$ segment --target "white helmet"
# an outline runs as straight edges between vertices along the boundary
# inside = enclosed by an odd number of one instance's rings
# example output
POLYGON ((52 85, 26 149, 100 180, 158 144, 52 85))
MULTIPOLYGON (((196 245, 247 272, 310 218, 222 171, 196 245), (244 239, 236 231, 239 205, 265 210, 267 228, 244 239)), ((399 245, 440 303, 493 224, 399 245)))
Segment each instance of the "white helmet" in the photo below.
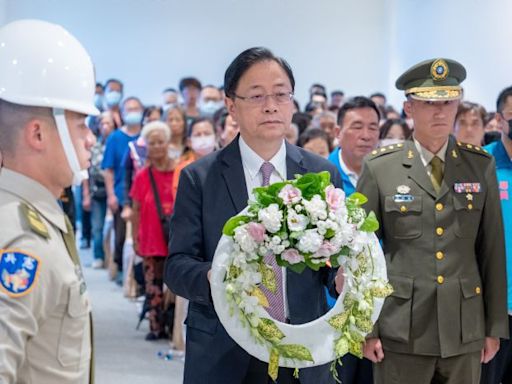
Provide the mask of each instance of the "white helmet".
POLYGON ((37 20, 19 20, 8 24, 0 28, 0 98, 9 102, 22 105, 55 108, 72 111, 89 115, 97 115, 100 111, 94 106, 95 78, 94 69, 91 58, 79 41, 61 26, 43 21, 37 20))

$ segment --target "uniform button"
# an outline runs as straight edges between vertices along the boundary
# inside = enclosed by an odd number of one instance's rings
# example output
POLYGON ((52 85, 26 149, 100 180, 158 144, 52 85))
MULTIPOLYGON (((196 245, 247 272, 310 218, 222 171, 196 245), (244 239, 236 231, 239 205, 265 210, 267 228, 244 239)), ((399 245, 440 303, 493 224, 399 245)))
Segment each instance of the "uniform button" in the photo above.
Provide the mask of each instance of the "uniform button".
POLYGON ((407 207, 403 205, 400 207, 400 211, 404 213, 405 212, 407 212, 407 207))
POLYGON ((444 231, 445 230, 441 227, 437 227, 436 230, 436 234, 439 236, 443 235, 444 231))
POLYGON ((473 209, 473 206, 470 202, 467 207, 470 211, 471 210, 473 209))
POLYGON ((436 251, 436 258, 439 260, 443 260, 444 258, 444 253, 442 251, 438 251, 437 253, 436 251))
POLYGON ((437 281, 439 284, 443 284, 444 280, 444 277, 440 275, 437 277, 437 281))
POLYGON ((444 209, 444 205, 441 203, 437 203, 435 207, 437 211, 442 211, 444 209))
POLYGON ((478 296, 481 292, 481 289, 478 285, 475 289, 475 292, 478 296))

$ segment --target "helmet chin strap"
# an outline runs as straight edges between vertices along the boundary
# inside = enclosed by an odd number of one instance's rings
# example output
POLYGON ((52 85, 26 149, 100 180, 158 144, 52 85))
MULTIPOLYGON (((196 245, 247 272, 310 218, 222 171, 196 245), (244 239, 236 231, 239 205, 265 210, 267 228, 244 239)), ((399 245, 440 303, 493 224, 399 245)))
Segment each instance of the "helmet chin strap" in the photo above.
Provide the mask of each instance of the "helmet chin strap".
POLYGON ((78 157, 70 136, 69 131, 65 117, 64 111, 63 109, 53 108, 52 110, 53 116, 55 120, 62 146, 69 165, 73 174, 73 185, 80 185, 82 181, 87 180, 88 178, 88 173, 87 169, 82 170, 79 163, 78 157))

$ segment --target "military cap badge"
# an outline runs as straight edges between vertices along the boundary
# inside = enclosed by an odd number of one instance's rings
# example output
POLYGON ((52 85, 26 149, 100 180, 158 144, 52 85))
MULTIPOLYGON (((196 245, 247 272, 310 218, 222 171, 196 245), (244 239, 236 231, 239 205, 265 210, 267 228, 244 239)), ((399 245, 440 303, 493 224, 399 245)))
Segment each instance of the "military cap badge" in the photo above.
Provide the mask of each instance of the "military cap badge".
POLYGON ((448 65, 445 60, 441 59, 437 59, 432 63, 430 72, 433 79, 433 80, 438 81, 442 81, 446 79, 449 73, 449 69, 448 65))

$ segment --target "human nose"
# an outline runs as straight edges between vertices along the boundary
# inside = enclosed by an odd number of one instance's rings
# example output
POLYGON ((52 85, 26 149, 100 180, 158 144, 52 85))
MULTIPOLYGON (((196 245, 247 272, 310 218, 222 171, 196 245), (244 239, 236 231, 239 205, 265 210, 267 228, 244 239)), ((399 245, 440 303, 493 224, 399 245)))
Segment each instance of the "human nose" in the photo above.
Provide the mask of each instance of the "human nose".
POLYGON ((263 104, 264 110, 267 113, 273 113, 277 112, 277 103, 275 99, 275 95, 271 94, 268 94, 264 96, 264 100, 263 104))

